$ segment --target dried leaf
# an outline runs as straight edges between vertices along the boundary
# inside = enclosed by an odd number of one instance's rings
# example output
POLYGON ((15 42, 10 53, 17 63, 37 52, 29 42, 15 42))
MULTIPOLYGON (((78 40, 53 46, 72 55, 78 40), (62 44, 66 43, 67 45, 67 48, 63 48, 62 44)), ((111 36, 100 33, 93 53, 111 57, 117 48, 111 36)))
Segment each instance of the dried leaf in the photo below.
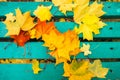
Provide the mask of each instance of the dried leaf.
POLYGON ((10 21, 13 22, 17 19, 16 18, 13 14, 14 13, 10 13, 5 15, 6 17, 6 21, 10 21))
POLYGON ((109 69, 107 68, 103 68, 100 60, 95 60, 93 64, 90 63, 89 66, 89 71, 91 71, 95 76, 96 77, 101 78, 105 78, 105 77, 107 74, 109 69))
POLYGON ((64 72, 63 76, 68 77, 69 77, 69 80, 92 80, 90 79, 94 77, 94 76, 89 70, 88 72, 89 62, 88 60, 85 60, 78 62, 75 60, 73 60, 71 64, 66 63, 68 62, 64 63, 64 72))
POLYGON ((16 44, 20 46, 24 46, 24 45, 30 38, 30 36, 28 32, 20 31, 20 34, 18 35, 11 35, 11 38, 13 38, 15 43, 18 43, 16 44))
POLYGON ((84 44, 83 42, 83 47, 80 48, 81 52, 84 52, 84 56, 86 56, 92 53, 91 52, 90 50, 89 52, 90 46, 89 44, 84 44))
POLYGON ((38 62, 35 58, 33 61, 32 59, 32 67, 34 74, 38 74, 39 71, 43 71, 42 70, 39 66, 39 60, 38 62))
POLYGON ((106 26, 104 25, 106 24, 101 21, 100 20, 97 16, 93 15, 85 15, 83 19, 80 21, 82 22, 80 26, 77 28, 76 26, 75 29, 74 29, 76 33, 81 34, 79 33, 83 33, 83 39, 92 40, 93 40, 93 33, 98 34, 100 33, 99 30, 101 28, 104 26, 106 26), (92 20, 91 21, 91 19, 92 19, 92 20))
POLYGON ((74 55, 74 56, 78 54, 80 51, 79 46, 80 42, 78 37, 76 33, 74 31, 70 31, 70 30, 62 34, 58 33, 60 34, 58 34, 53 31, 49 33, 51 34, 47 34, 43 35, 43 39, 45 42, 44 46, 48 47, 50 51, 51 49, 52 51, 50 53, 52 56, 56 58, 56 62, 58 63, 63 61, 63 62, 67 60, 71 61, 70 60, 70 55, 74 55))
POLYGON ((42 21, 38 20, 38 22, 36 26, 35 27, 36 31, 36 35, 35 35, 37 39, 39 38, 44 34, 49 34, 53 29, 56 33, 57 31, 57 30, 54 24, 54 22, 50 22, 42 21))
POLYGON ((50 10, 52 6, 50 6, 46 7, 42 5, 43 6, 38 6, 36 10, 34 11, 34 15, 40 19, 40 21, 44 21, 48 20, 49 21, 51 19, 52 15, 50 11, 50 10))
POLYGON ((19 26, 21 29, 21 30, 26 31, 30 30, 31 29, 35 26, 35 23, 32 21, 35 19, 30 16, 30 12, 29 11, 24 13, 23 15, 19 8, 17 9, 16 10, 16 22, 19 26))
POLYGON ((6 15, 7 18, 6 19, 4 22, 6 25, 6 27, 8 31, 6 35, 6 36, 15 35, 19 35, 20 31, 20 30, 27 31, 33 28, 35 25, 33 22, 34 18, 33 19, 30 15, 30 12, 25 12, 27 13, 22 14, 19 8, 17 9, 16 10, 16 16, 12 16, 14 15, 11 13, 6 15))
POLYGON ((59 10, 66 15, 67 10, 68 11, 72 11, 74 7, 78 6, 77 5, 72 3, 74 1, 72 0, 52 0, 52 2, 53 2, 55 6, 59 6, 59 10))

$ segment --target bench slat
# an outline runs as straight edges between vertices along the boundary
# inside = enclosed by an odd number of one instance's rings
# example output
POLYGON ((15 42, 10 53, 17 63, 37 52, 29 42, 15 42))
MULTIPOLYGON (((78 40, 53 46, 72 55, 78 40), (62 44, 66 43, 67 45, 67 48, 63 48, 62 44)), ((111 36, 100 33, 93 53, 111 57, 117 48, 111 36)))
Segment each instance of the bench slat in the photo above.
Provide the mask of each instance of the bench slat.
MULTIPOLYGON (((120 38, 120 25, 119 27, 120 23, 120 22, 106 22, 107 26, 100 30, 101 33, 97 35, 94 36, 94 38, 120 38)), ((73 30, 75 25, 77 25, 73 22, 55 22, 55 24, 57 28, 60 32, 66 32, 68 29, 73 30)), ((0 38, 6 38, 4 37, 7 32, 7 31, 4 24, 1 22, 0 23, 0 38)), ((79 36, 82 37, 82 35, 79 36)))
MULTIPOLYGON (((36 9, 37 6, 42 4, 45 5, 50 5, 53 3, 49 2, 18 2, 20 3, 16 2, 1 2, 0 5, 0 16, 4 16, 6 14, 10 12, 16 12, 14 10, 19 7, 21 9, 22 9, 23 12, 28 11, 28 10, 32 12, 36 9)), ((106 16, 108 17, 109 16, 118 18, 116 17, 120 17, 120 3, 118 2, 103 2, 104 6, 105 6, 103 10, 108 14, 103 15, 106 16)), ((53 7, 51 11, 52 11, 52 14, 56 17, 63 17, 64 15, 59 11, 57 7, 53 7)), ((67 16, 72 17, 73 15, 73 13, 72 12, 68 12, 67 16)))
MULTIPOLYGON (((45 66, 45 69, 37 75, 33 74, 32 69, 32 65, 30 64, 0 64, 0 80, 49 80, 47 79, 52 80, 50 79, 55 80, 67 80, 66 78, 62 77, 63 71, 62 64, 56 66, 52 63, 48 64, 43 64, 43 62, 40 66, 42 67, 40 68, 44 68, 45 66)), ((97 80, 109 80, 107 79, 114 80, 119 80, 120 78, 119 74, 120 70, 119 67, 120 69, 120 62, 104 62, 102 63, 104 68, 105 67, 106 67, 110 69, 108 74, 105 79, 94 79, 97 80)))
MULTIPOLYGON (((46 53, 48 53, 48 49, 46 47, 42 46, 43 44, 43 42, 30 42, 25 45, 25 49, 24 47, 17 47, 17 45, 15 43, 11 42, 0 42, 0 58, 26 58, 31 59, 35 58, 40 59, 50 59, 48 58, 52 59, 51 58, 49 54, 46 53)), ((92 55, 89 55, 89 58, 120 58, 120 42, 89 42, 91 46, 92 55)), ((76 57, 79 58, 88 58, 83 56, 85 55, 81 54, 80 54, 76 57)))

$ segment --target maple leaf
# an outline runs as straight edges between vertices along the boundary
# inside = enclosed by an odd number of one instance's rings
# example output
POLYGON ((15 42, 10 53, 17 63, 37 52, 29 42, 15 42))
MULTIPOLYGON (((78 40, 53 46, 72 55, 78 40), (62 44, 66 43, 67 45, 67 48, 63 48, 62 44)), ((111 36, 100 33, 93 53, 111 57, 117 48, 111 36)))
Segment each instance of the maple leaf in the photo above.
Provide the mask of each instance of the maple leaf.
POLYGON ((34 15, 40 19, 40 21, 44 21, 48 20, 49 21, 51 19, 52 15, 50 11, 50 10, 52 6, 50 6, 46 7, 42 5, 43 6, 38 6, 36 10, 34 11, 34 15))
POLYGON ((105 14, 105 12, 101 9, 103 8, 103 4, 98 4, 96 0, 93 4, 91 4, 89 8, 87 13, 91 15, 93 15, 93 14, 97 16, 98 17, 99 17, 105 14))
POLYGON ((38 62, 35 58, 33 61, 32 59, 32 67, 34 74, 38 74, 39 71, 43 71, 42 70, 39 66, 39 60, 38 62))
POLYGON ((66 61, 64 64, 64 72, 63 76, 68 77, 69 77, 69 80, 91 80, 92 76, 93 78, 94 76, 89 70, 88 72, 89 62, 88 60, 85 60, 78 62, 76 60, 72 60, 72 63, 70 64, 69 65, 66 61))
POLYGON ((91 52, 90 50, 89 52, 90 46, 88 43, 87 45, 83 43, 83 47, 80 48, 81 52, 84 52, 84 55, 86 56, 92 53, 91 52))
POLYGON ((5 15, 6 17, 6 21, 9 21, 14 22, 16 18, 13 14, 14 13, 10 13, 5 15))
POLYGON ((70 0, 52 0, 52 2, 53 2, 55 6, 59 6, 59 10, 66 15, 67 10, 68 11, 72 11, 74 7, 78 6, 77 5, 72 3, 74 1, 70 0))
POLYGON ((21 30, 26 31, 30 30, 31 29, 35 26, 35 23, 32 21, 35 19, 30 16, 30 12, 29 11, 24 13, 23 15, 19 8, 17 9, 16 10, 16 23, 18 23, 18 24, 21 29, 21 30))
POLYGON ((67 10, 68 11, 72 11, 73 9, 74 8, 78 5, 74 4, 70 3, 72 4, 63 4, 59 6, 59 10, 66 15, 67 10))
POLYGON ((75 32, 73 31, 68 30, 68 31, 63 34, 64 36, 64 40, 62 44, 63 46, 62 47, 57 49, 58 53, 59 58, 60 57, 63 57, 67 59, 68 60, 70 60, 70 55, 74 55, 74 56, 78 54, 80 50, 79 49, 80 44, 79 46, 80 42, 79 39, 75 32))
POLYGON ((100 60, 95 60, 93 64, 90 63, 89 66, 89 71, 91 71, 95 76, 96 77, 101 78, 105 78, 105 76, 108 72, 108 68, 103 68, 100 60))
POLYGON ((49 47, 49 50, 55 50, 57 48, 61 47, 63 45, 61 45, 64 39, 64 37, 60 32, 59 34, 57 33, 53 30, 52 31, 51 30, 49 34, 43 34, 42 39, 42 41, 43 39, 45 43, 44 46, 49 47))
POLYGON ((57 64, 63 61, 64 62, 67 60, 71 61, 70 60, 70 55, 74 55, 74 56, 78 54, 80 51, 79 46, 80 42, 78 37, 76 33, 74 31, 70 31, 70 30, 66 32, 62 34, 62 33, 57 34, 55 31, 51 31, 50 34, 46 34, 42 36, 43 39, 45 43, 44 46, 48 47, 51 52, 49 54, 54 57, 56 58, 56 64, 57 64))
POLYGON ((33 29, 29 32, 33 38, 37 38, 38 39, 44 34, 49 34, 51 30, 52 31, 53 30, 57 33, 58 32, 54 24, 54 22, 51 22, 41 21, 38 19, 37 23, 33 29))
POLYGON ((15 15, 14 17, 12 13, 6 15, 6 21, 5 19, 4 24, 6 24, 6 28, 8 31, 6 35, 6 36, 11 35, 19 35, 20 31, 20 30, 27 31, 31 29, 35 26, 35 23, 33 23, 34 17, 33 19, 30 15, 30 12, 25 12, 27 13, 22 14, 19 8, 17 9, 16 10, 16 17, 15 15))
MULTIPOLYGON (((36 29, 34 28, 28 31, 30 35, 31 40, 32 39, 36 38, 36 29)), ((37 37, 37 39, 38 39, 38 38, 37 37)))
POLYGON ((74 13, 74 21, 80 25, 77 29, 77 27, 74 28, 76 29, 74 29, 77 34, 83 33, 83 39, 92 40, 93 40, 93 33, 98 34, 99 34, 99 29, 103 27, 104 25, 105 27, 105 23, 101 22, 99 17, 103 15, 105 12, 102 10, 103 6, 102 4, 98 4, 97 2, 92 3, 94 4, 89 5, 89 0, 85 1, 87 0, 85 0, 81 3, 79 3, 79 0, 75 0, 77 1, 79 5, 76 7, 75 6, 74 13))
POLYGON ((56 59, 56 64, 54 65, 56 65, 63 62, 67 62, 67 59, 63 57, 59 57, 57 53, 56 55, 57 51, 58 50, 55 50, 49 53, 49 54, 56 59))
POLYGON ((78 5, 74 8, 73 12, 74 14, 74 16, 73 17, 75 22, 79 24, 81 24, 81 20, 87 12, 89 3, 89 0, 74 0, 74 3, 78 5))
POLYGON ((30 36, 28 32, 20 31, 20 34, 18 35, 11 35, 11 38, 13 38, 15 43, 18 43, 16 44, 20 46, 24 46, 24 45, 30 38, 30 36))
POLYGON ((91 0, 83 0, 85 1, 81 0, 74 0, 72 1, 76 4, 79 4, 77 5, 82 7, 83 6, 88 6, 90 1, 91 0))
POLYGON ((94 15, 87 15, 82 19, 81 23, 82 22, 80 26, 77 28, 76 26, 74 29, 76 33, 79 33, 77 34, 83 33, 83 39, 92 40, 93 40, 93 33, 98 34, 100 33, 99 30, 101 28, 106 25, 105 24, 104 22, 103 24, 102 20, 101 22, 99 18, 94 15), (91 19, 92 19, 92 20, 91 21, 91 19))
MULTIPOLYGON (((102 4, 98 4, 95 0, 95 2, 92 3, 94 4, 89 5, 89 0, 83 0, 85 1, 78 0, 74 1, 78 4, 78 6, 74 8, 74 21, 79 24, 81 24, 81 21, 84 17, 85 16, 88 14, 89 15, 96 15, 94 16, 99 17, 103 15, 104 14, 106 13, 102 10, 103 6, 102 4)), ((92 18, 91 22, 93 20, 92 18)))
POLYGON ((13 22, 8 21, 4 21, 6 22, 2 22, 6 25, 6 28, 8 31, 5 36, 12 35, 18 35, 20 32, 20 28, 18 24, 13 22))
POLYGON ((72 2, 72 0, 52 0, 52 4, 53 2, 55 6, 59 6, 63 4, 71 4, 72 2))

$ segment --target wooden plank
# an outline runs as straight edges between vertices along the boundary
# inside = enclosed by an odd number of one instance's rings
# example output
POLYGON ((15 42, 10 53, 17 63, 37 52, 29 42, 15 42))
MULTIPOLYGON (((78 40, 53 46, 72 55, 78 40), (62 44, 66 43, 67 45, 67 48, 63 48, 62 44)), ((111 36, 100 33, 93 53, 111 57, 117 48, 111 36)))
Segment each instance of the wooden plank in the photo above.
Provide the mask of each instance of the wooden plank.
POLYGON ((41 68, 44 68, 45 67, 45 69, 43 69, 43 71, 36 75, 34 73, 33 75, 32 66, 31 64, 0 64, 0 80, 61 80, 62 78, 63 71, 62 69, 62 65, 56 66, 53 65, 55 64, 41 64, 41 68))
MULTIPOLYGON (((38 5, 43 5, 41 4, 46 5, 52 5, 52 3, 50 2, 1 2, 0 5, 0 16, 4 16, 6 14, 10 12, 15 12, 15 9, 18 8, 22 9, 23 12, 28 11, 28 10, 32 12, 35 10, 38 5)), ((103 16, 108 16, 106 17, 111 16, 116 17, 120 17, 120 2, 103 2, 104 6, 105 6, 103 10, 107 13, 103 16)), ((55 17, 59 17, 64 16, 58 9, 58 7, 53 7, 51 11, 52 13, 55 17)), ((73 13, 72 12, 68 12, 67 15, 67 16, 72 17, 73 15, 73 13)))
POLYGON ((24 46, 26 47, 18 47, 15 43, 11 42, 0 42, 0 58, 37 58, 46 59, 50 58, 50 55, 47 54, 47 48, 42 46, 43 44, 43 42, 35 42, 37 43, 31 42, 26 45, 24 46))
MULTIPOLYGON (((94 35, 94 38, 120 38, 120 22, 104 22, 107 24, 104 28, 100 29, 100 34, 96 35, 94 35)), ((56 22, 55 24, 57 28, 60 32, 65 32, 70 29, 71 30, 73 30, 75 25, 77 25, 75 23, 71 22, 61 22, 63 23, 59 22, 56 22)), ((83 35, 79 35, 81 39, 82 36, 83 35)))
MULTIPOLYGON (((48 54, 46 53, 48 53, 48 49, 46 47, 42 46, 43 44, 43 42, 30 42, 25 45, 25 49, 24 47, 17 47, 17 45, 15 43, 11 42, 0 42, 0 58, 18 58, 22 59, 23 58, 28 59, 26 58, 31 59, 35 58, 40 59, 50 59, 48 58, 52 59, 50 55, 48 54)), ((120 42, 89 42, 91 46, 90 50, 92 51, 92 55, 87 56, 90 58, 120 58, 120 42)), ((84 57, 84 56, 82 53, 78 55, 77 58, 86 58, 88 57, 84 57)), ((82 42, 81 43, 82 45, 82 42)))
MULTIPOLYGON (((100 31, 101 33, 97 35, 94 36, 94 38, 120 38, 120 25, 119 27, 120 23, 120 22, 106 22, 107 26, 102 29, 100 29, 100 31)), ((71 30, 73 30, 75 25, 77 25, 73 22, 55 22, 56 28, 61 32, 65 32, 70 29, 71 30)), ((4 24, 1 22, 0 23, 0 38, 6 38, 4 37, 7 32, 7 31, 4 24)), ((82 34, 81 33, 80 38, 82 38, 82 34)))
MULTIPOLYGON (((34 73, 33 75, 32 68, 31 64, 0 64, 0 80, 67 80, 67 78, 64 78, 62 75, 64 71, 63 70, 62 64, 55 66, 55 64, 51 63, 49 64, 41 64, 40 67, 43 68, 43 71, 36 75, 34 73)), ((99 79, 97 78, 93 80, 119 80, 120 78, 119 74, 120 75, 119 71, 120 73, 120 62, 103 62, 103 66, 108 68, 110 69, 108 74, 105 79, 99 79)))

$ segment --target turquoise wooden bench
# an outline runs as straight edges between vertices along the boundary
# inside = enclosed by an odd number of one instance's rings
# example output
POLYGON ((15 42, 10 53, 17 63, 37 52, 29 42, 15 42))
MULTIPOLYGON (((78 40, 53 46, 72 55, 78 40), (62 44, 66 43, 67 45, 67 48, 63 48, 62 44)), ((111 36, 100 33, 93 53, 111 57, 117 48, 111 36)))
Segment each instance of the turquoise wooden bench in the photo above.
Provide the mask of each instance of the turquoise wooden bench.
MULTIPOLYGON (((89 57, 91 60, 97 59, 101 59, 104 67, 110 68, 109 72, 105 79, 94 79, 97 80, 120 80, 120 41, 116 41, 113 39, 120 39, 120 22, 115 21, 109 22, 106 21, 107 26, 102 29, 101 30, 101 34, 97 35, 94 36, 95 40, 91 42, 88 42, 92 45, 91 46, 92 55, 89 55, 88 57, 84 57, 83 54, 78 55, 77 58, 84 59, 89 57), (108 40, 109 38, 109 42, 108 40)), ((46 66, 45 70, 36 75, 32 72, 32 65, 30 64, 0 64, 0 80, 68 80, 62 76, 63 73, 62 64, 57 66, 54 66, 55 63, 53 62, 50 63, 43 63, 40 65, 43 69, 45 65, 46 66)), ((18 47, 14 42, 13 43, 9 37, 4 37, 7 31, 5 28, 5 26, 1 21, 0 24, 0 59, 38 59, 47 60, 51 59, 53 60, 50 55, 46 54, 48 49, 42 46, 43 42, 33 41, 28 42, 25 46, 26 50, 26 55, 24 55, 24 47, 18 47)), ((32 12, 36 9, 37 6, 42 4, 46 5, 50 5, 52 3, 50 2, 1 2, 0 5, 0 17, 1 19, 4 18, 4 15, 10 12, 14 12, 15 14, 15 9, 19 7, 22 11, 23 12, 28 11, 28 10, 32 12)), ((120 20, 120 3, 118 2, 103 2, 105 6, 104 9, 104 11, 108 14, 106 14, 101 18, 105 19, 109 18, 112 19, 119 18, 120 20)), ((68 30, 69 29, 73 29, 75 24, 76 23, 70 22, 55 22, 55 24, 58 30, 62 32, 64 32, 68 30)), ((53 15, 57 18, 66 17, 60 12, 59 12, 57 7, 53 7, 51 11, 54 13, 57 11, 57 13, 53 15)), ((72 14, 71 12, 67 14, 67 18, 72 17, 73 13, 72 14)), ((80 38, 82 37, 80 34, 80 38)))

